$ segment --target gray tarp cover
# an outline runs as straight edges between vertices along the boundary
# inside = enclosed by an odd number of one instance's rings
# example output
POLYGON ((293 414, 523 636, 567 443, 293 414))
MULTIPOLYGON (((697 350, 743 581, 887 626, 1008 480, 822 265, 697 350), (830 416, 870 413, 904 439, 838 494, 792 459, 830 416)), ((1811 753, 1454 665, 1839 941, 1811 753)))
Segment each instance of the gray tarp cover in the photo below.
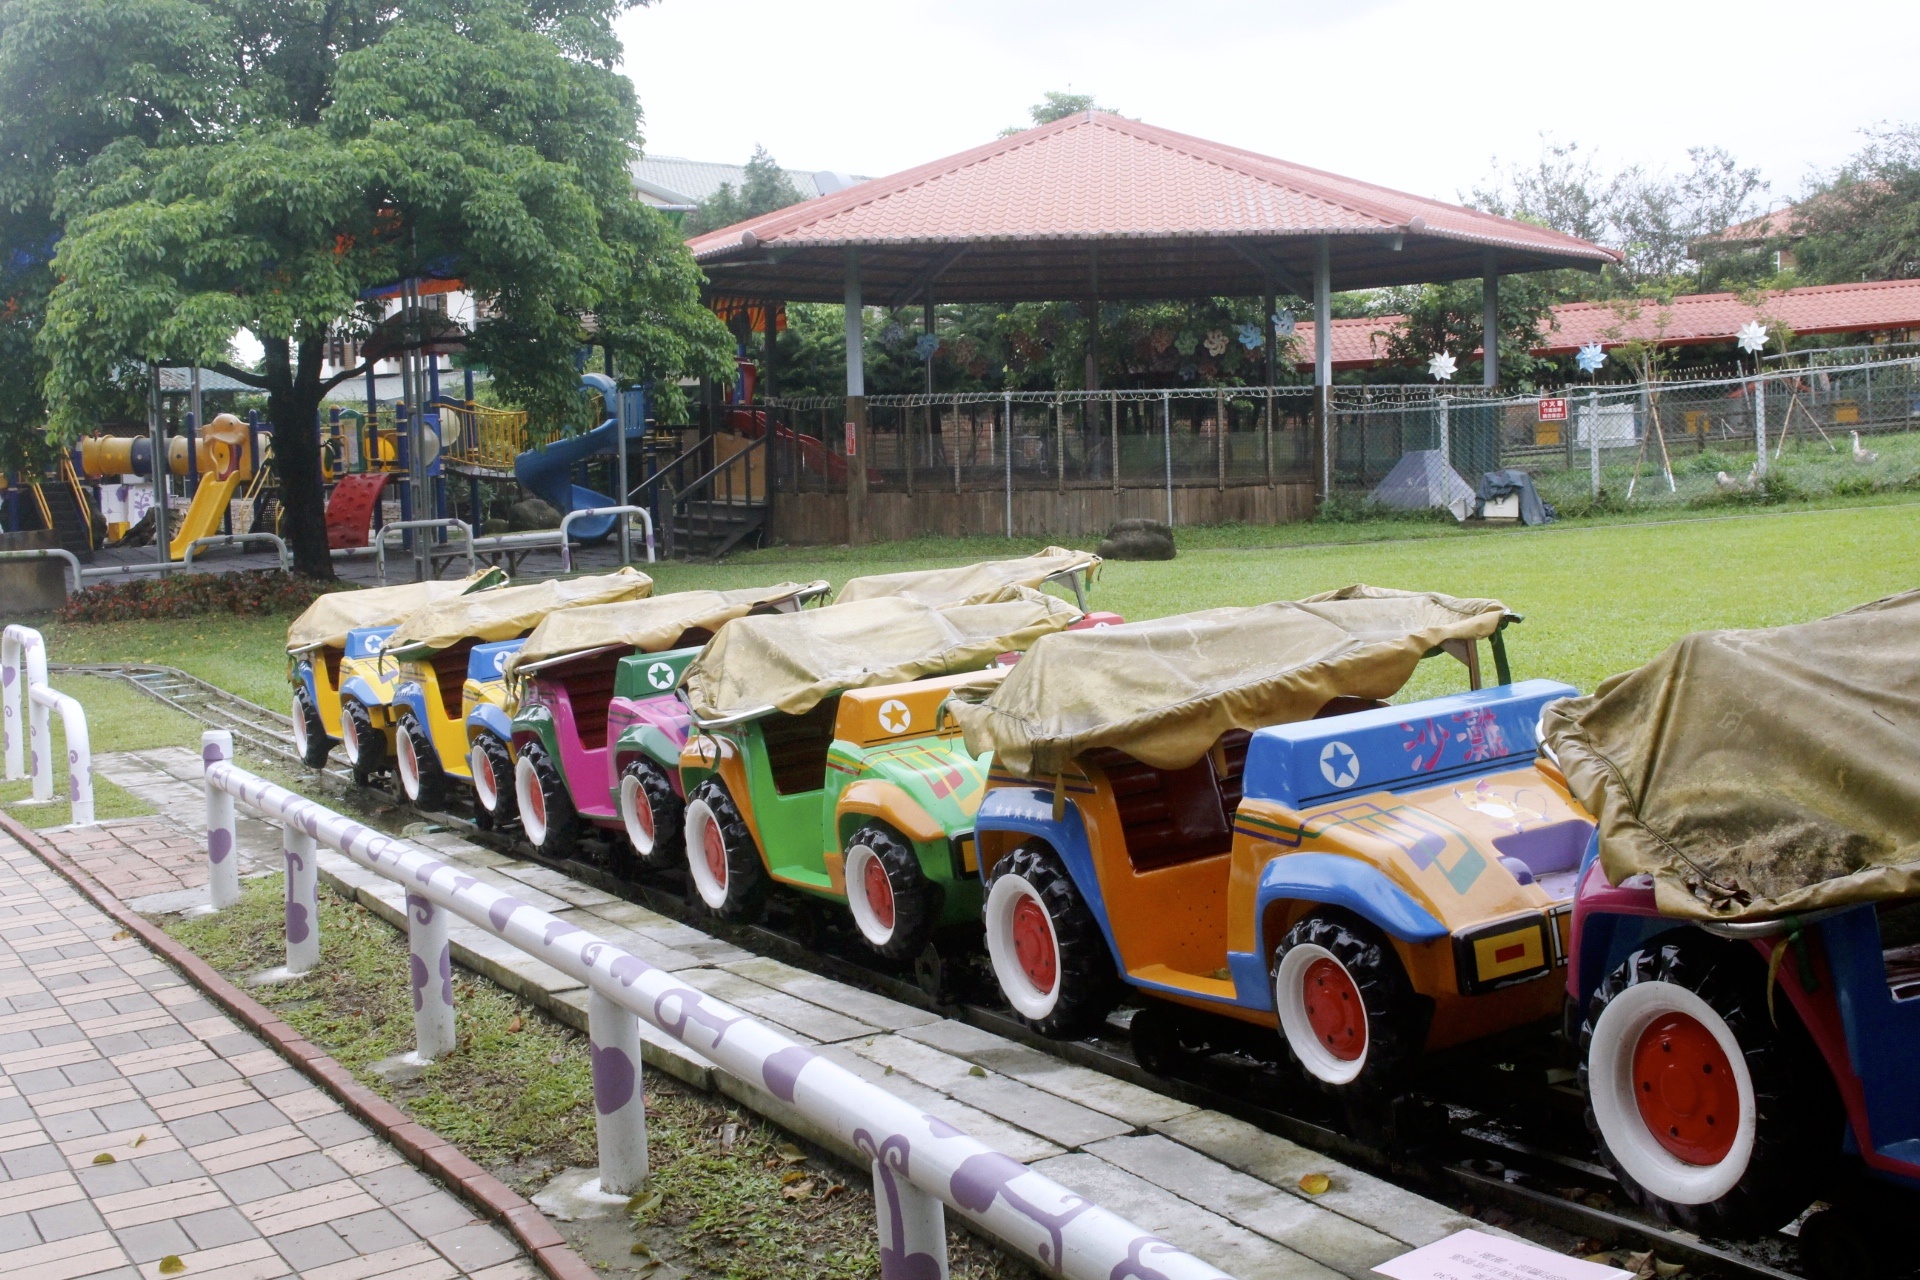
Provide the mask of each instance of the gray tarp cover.
POLYGON ((812 583, 785 582, 767 587, 726 590, 697 590, 564 609, 548 614, 509 659, 505 672, 510 678, 519 668, 551 658, 613 646, 627 646, 643 652, 664 650, 691 628, 712 632, 757 608, 781 604, 810 589, 825 590, 824 580, 812 583))
POLYGON ((1513 469, 1484 472, 1475 496, 1481 504, 1518 493, 1519 497, 1520 519, 1525 526, 1543 525, 1549 520, 1545 505, 1539 497, 1531 475, 1524 471, 1513 469))
POLYGON ((1600 822, 1602 867, 1611 882, 1650 872, 1662 912, 1695 919, 1753 919, 1920 893, 1920 591, 1912 591, 1811 623, 1762 630, 1703 632, 1686 637, 1641 669, 1608 679, 1591 696, 1549 704, 1543 719, 1546 741, 1557 755, 1573 793, 1600 822))
POLYGON ((1458 520, 1463 520, 1471 513, 1476 501, 1475 492, 1453 468, 1440 450, 1419 450, 1404 453, 1389 472, 1369 495, 1368 502, 1399 510, 1446 509, 1458 520))
POLYGON ((686 670, 682 685, 694 714, 706 720, 770 706, 789 714, 803 714, 831 695, 850 689, 981 669, 1002 652, 1025 649, 1039 638, 1069 626, 1081 616, 1079 610, 1054 597, 1026 589, 1017 600, 937 609, 902 597, 886 597, 788 614, 741 618, 725 626, 686 670))
POLYGON ((496 569, 485 569, 463 580, 415 583, 360 590, 335 591, 319 597, 288 627, 287 648, 291 652, 323 645, 343 648, 348 630, 399 624, 412 614, 436 602, 458 596, 483 585, 490 576, 503 585, 507 578, 496 569))
POLYGON ((1385 700, 1402 687, 1425 655, 1446 641, 1490 637, 1510 613, 1499 601, 1355 586, 1298 601, 1212 609, 1112 627, 1061 633, 1038 641, 985 702, 949 704, 972 753, 995 752, 995 763, 1030 777, 1056 776, 1079 752, 1111 746, 1160 769, 1180 769, 1196 763, 1225 732, 1309 719, 1336 695, 1385 700))
POLYGON ((912 571, 850 579, 834 598, 837 604, 897 595, 932 607, 984 603, 1017 598, 1021 588, 1037 589, 1044 581, 1061 574, 1084 571, 1090 575, 1100 567, 1101 559, 1092 553, 1051 546, 1031 556, 959 566, 948 569, 912 571))

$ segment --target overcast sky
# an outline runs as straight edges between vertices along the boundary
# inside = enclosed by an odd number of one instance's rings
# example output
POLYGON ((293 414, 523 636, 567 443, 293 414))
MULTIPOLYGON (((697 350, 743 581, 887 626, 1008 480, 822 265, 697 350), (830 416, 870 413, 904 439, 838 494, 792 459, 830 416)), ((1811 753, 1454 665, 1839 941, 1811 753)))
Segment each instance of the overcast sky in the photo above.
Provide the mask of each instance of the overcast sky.
POLYGON ((658 0, 620 22, 643 109, 648 153, 742 163, 761 142, 787 167, 882 175, 989 140, 1052 88, 1095 94, 1101 104, 1154 124, 1450 201, 1488 174, 1491 159, 1532 160, 1542 132, 1595 149, 1607 169, 1635 161, 1678 169, 1689 145, 1720 144, 1767 175, 1776 201, 1799 191, 1811 169, 1832 167, 1858 147, 1860 128, 1881 121, 1920 121, 1920 4, 1913 0, 1745 0, 1625 0, 1577 5, 1558 0, 1219 0, 1209 3, 1132 0, 658 0))

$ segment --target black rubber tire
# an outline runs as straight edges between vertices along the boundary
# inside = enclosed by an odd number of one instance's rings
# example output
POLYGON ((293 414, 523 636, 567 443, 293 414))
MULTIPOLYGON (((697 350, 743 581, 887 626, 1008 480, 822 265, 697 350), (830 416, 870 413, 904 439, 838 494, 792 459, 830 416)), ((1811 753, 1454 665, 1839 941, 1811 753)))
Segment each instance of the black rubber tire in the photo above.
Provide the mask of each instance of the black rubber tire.
POLYGON ((1176 1006, 1156 1001, 1151 1001, 1136 1011, 1129 1025, 1129 1037, 1136 1060, 1144 1070, 1159 1076, 1174 1076, 1195 1056, 1193 1040, 1188 1031, 1189 1021, 1176 1006))
POLYGON ((416 765, 418 794, 408 795, 399 758, 394 763, 395 787, 402 799, 420 809, 438 812, 445 809, 447 797, 447 776, 437 753, 426 730, 411 710, 402 710, 396 720, 396 748, 403 752, 411 747, 416 765))
POLYGON ((523 830, 528 842, 544 856, 555 858, 572 857, 577 853, 585 827, 558 772, 541 742, 533 741, 521 748, 516 765, 516 786, 521 771, 530 769, 540 794, 541 806, 545 816, 544 828, 536 832, 540 824, 529 821, 526 803, 518 803, 523 830))
POLYGON ((626 842, 634 862, 641 871, 651 874, 685 865, 685 804, 662 767, 651 759, 639 758, 629 762, 622 771, 622 779, 635 778, 651 810, 654 827, 654 842, 650 852, 642 853, 633 842, 629 832, 626 842))
POLYGON ((469 747, 481 750, 494 780, 495 806, 491 810, 481 801, 478 786, 474 786, 474 808, 477 826, 484 830, 499 830, 518 820, 517 799, 514 782, 514 761, 509 746, 495 734, 483 732, 476 736, 469 747))
MULTIPOLYGON (((943 887, 927 879, 914 846, 890 826, 875 821, 857 830, 847 843, 850 867, 852 849, 862 845, 871 850, 879 866, 884 870, 892 896, 894 923, 891 935, 884 943, 875 942, 856 919, 856 926, 866 944, 881 956, 895 960, 913 959, 924 949, 939 918, 945 898, 943 887)), ((854 884, 850 875, 847 883, 850 905, 854 894, 864 892, 863 886, 854 884)))
POLYGON ((352 730, 360 744, 359 759, 349 761, 353 779, 356 784, 365 787, 369 786, 390 768, 384 733, 373 726, 367 709, 357 701, 343 700, 342 708, 343 732, 347 722, 351 720, 352 730))
POLYGON ((1750 946, 1688 932, 1631 953, 1590 996, 1578 1043, 1578 1080, 1587 1105, 1584 1117, 1604 1159, 1630 1198, 1663 1220, 1703 1236, 1738 1237, 1773 1231, 1791 1220, 1824 1190, 1837 1160, 1844 1118, 1831 1075, 1784 993, 1776 993, 1772 1016, 1767 1008, 1765 964, 1750 946), (1602 1135, 1593 1107, 1589 1066, 1595 1028, 1609 1004, 1629 988, 1652 982, 1674 983, 1700 997, 1723 1020, 1739 1044, 1754 1092, 1756 1137, 1741 1181, 1719 1199, 1705 1204, 1676 1204, 1646 1189, 1622 1167, 1602 1135))
POLYGON ((305 688, 300 687, 295 690, 292 709, 297 728, 304 729, 305 745, 301 755, 302 762, 310 768, 324 768, 335 742, 326 732, 319 712, 305 688))
POLYGON ((687 803, 689 825, 697 804, 703 803, 712 815, 722 843, 727 876, 721 900, 717 904, 700 890, 708 878, 703 867, 694 866, 695 859, 706 857, 703 841, 690 830, 686 831, 686 859, 696 899, 713 915, 732 921, 756 921, 763 916, 771 883, 758 849, 725 784, 718 778, 708 778, 695 789, 687 803))
POLYGON ((1269 971, 1270 984, 1276 984, 1287 953, 1304 944, 1327 950, 1348 973, 1360 995, 1366 1014, 1365 1062, 1353 1079, 1344 1083, 1329 1082, 1311 1070, 1283 1030, 1280 1038, 1301 1079, 1317 1090, 1343 1100, 1373 1103, 1396 1092, 1424 1045, 1432 1013, 1432 1003, 1415 992, 1390 942, 1376 927, 1345 911, 1324 910, 1296 921, 1277 946, 1269 971))
POLYGON ((995 866, 989 884, 988 929, 993 932, 991 900, 994 886, 1009 877, 1017 876, 1031 887, 1047 914, 1057 946, 1056 963, 1058 996, 1048 1013, 1032 1017, 1015 1006, 1014 1014, 1037 1033, 1056 1039, 1079 1039, 1096 1031, 1118 1004, 1124 989, 1100 926, 1057 854, 1042 840, 1029 840, 1016 847, 995 866))

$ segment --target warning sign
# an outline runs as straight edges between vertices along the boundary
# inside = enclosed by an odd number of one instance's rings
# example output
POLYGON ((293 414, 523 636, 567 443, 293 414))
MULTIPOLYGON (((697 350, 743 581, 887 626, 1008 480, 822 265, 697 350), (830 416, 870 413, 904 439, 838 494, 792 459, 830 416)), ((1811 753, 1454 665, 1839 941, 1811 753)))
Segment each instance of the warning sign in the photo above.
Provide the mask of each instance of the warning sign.
POLYGON ((845 427, 845 457, 852 458, 856 456, 857 444, 857 434, 855 422, 846 422, 845 427))
POLYGON ((1566 422, 1568 418, 1568 400, 1563 397, 1549 397, 1538 400, 1538 422, 1566 422))

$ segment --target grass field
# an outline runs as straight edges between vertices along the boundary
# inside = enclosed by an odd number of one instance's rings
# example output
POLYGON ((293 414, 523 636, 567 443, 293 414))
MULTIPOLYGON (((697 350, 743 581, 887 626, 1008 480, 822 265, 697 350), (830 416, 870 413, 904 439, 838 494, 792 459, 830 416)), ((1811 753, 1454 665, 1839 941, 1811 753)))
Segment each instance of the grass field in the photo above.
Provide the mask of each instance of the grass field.
MULTIPOLYGON (((1223 531, 1181 531, 1182 553, 1174 562, 1108 564, 1095 590, 1097 605, 1139 619, 1219 605, 1243 605, 1302 596, 1356 582, 1499 598, 1528 619, 1510 641, 1517 676, 1553 676, 1589 690, 1607 675, 1639 665, 1690 630, 1768 626, 1807 620, 1920 584, 1920 502, 1882 500, 1837 507, 1769 509, 1655 522, 1566 524, 1429 537, 1423 525, 1402 528, 1416 536, 1345 543, 1324 541, 1271 545, 1205 545, 1223 531)), ((55 661, 152 661, 178 666, 263 704, 279 707, 285 702, 284 619, 223 616, 163 622, 47 626, 44 630, 55 661)), ((1029 551, 1037 544, 973 539, 918 542, 857 549, 770 549, 715 565, 668 563, 652 567, 659 592, 827 577, 837 584, 855 575, 935 566, 1029 551)), ((1438 670, 1408 689, 1412 696, 1429 692, 1438 670)), ((1304 526, 1258 531, 1283 539, 1304 526)))

